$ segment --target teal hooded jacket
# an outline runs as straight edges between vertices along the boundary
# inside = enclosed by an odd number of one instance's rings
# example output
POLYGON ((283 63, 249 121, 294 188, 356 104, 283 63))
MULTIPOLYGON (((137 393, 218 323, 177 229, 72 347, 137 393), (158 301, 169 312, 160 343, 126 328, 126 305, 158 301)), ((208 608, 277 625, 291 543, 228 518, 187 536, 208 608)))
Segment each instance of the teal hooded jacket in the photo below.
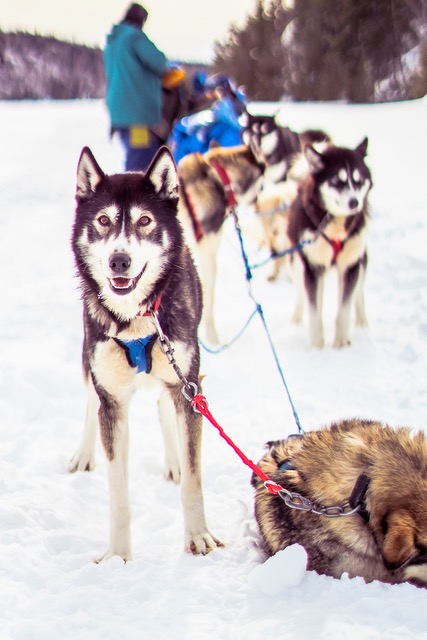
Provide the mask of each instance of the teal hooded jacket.
POLYGON ((142 30, 128 23, 121 23, 113 26, 111 33, 107 37, 107 41, 104 53, 104 62, 107 85, 106 101, 110 116, 112 128, 127 128, 132 125, 156 125, 161 119, 162 103, 161 78, 167 68, 167 60, 165 56, 150 40, 142 30))

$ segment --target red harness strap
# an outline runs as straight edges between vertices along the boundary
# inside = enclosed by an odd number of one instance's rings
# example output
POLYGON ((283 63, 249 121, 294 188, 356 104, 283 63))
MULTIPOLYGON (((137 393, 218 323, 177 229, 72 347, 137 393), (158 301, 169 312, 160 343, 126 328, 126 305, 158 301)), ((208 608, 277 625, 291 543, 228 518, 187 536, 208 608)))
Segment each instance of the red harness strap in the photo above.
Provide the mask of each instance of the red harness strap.
POLYGON ((232 207, 237 205, 237 201, 234 194, 229 177, 225 169, 221 163, 217 160, 211 160, 210 164, 217 172, 225 191, 227 198, 227 202, 228 206, 232 207))
POLYGON ((284 488, 274 482, 251 460, 241 451, 224 431, 222 427, 215 420, 208 408, 208 404, 205 397, 201 394, 197 394, 192 398, 191 403, 193 409, 197 409, 204 417, 208 419, 211 423, 219 432, 221 436, 231 447, 248 467, 262 480, 266 483, 266 488, 273 494, 277 494, 284 488))
POLYGON ((343 247, 344 243, 342 240, 333 239, 329 239, 329 241, 332 247, 333 252, 332 263, 333 264, 335 263, 338 255, 341 251, 343 247))
POLYGON ((183 193, 184 197, 192 222, 195 235, 196 241, 199 242, 203 235, 203 231, 194 206, 193 202, 192 202, 187 190, 183 189, 183 193))
POLYGON ((324 232, 321 232, 321 236, 328 242, 332 249, 333 254, 332 255, 332 259, 331 264, 334 265, 339 254, 342 250, 345 242, 345 240, 336 239, 332 239, 327 236, 324 232))
POLYGON ((151 316, 152 312, 157 312, 160 306, 162 297, 162 294, 159 294, 155 301, 153 306, 151 310, 148 310, 143 313, 139 312, 137 313, 137 317, 142 317, 151 316))

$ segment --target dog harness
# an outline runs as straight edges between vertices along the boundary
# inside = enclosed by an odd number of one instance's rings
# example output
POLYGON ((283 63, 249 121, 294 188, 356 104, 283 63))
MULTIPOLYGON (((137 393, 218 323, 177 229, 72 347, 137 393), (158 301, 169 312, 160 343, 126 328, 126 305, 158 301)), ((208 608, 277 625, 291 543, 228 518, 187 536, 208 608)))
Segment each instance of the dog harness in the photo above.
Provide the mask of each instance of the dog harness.
POLYGON ((213 167, 217 173, 223 186, 226 195, 227 201, 227 205, 232 208, 238 204, 233 191, 230 179, 225 168, 223 166, 218 160, 211 160, 210 163, 211 167, 213 167))
POLYGON ((193 203, 189 195, 187 190, 185 189, 184 184, 182 180, 180 180, 180 192, 182 195, 186 206, 189 213, 195 236, 197 242, 199 242, 204 234, 200 221, 198 217, 193 203))
MULTIPOLYGON (((227 207, 233 207, 238 204, 233 191, 230 179, 225 169, 218 160, 212 160, 209 164, 216 172, 223 187, 227 202, 227 207)), ((195 236, 197 242, 199 242, 204 235, 204 231, 197 215, 196 210, 187 190, 185 189, 182 179, 180 182, 180 191, 182 195, 186 206, 189 213, 195 236)))
POLYGON ((137 372, 139 373, 143 372, 147 374, 151 372, 152 364, 152 359, 151 354, 153 346, 157 339, 157 334, 151 334, 146 337, 133 340, 121 340, 114 338, 115 341, 124 351, 129 364, 133 368, 137 368, 137 372))
POLYGON ((321 236, 329 243, 332 248, 333 253, 332 260, 331 264, 334 265, 338 256, 338 255, 342 250, 344 246, 345 240, 336 239, 332 239, 328 237, 325 233, 321 232, 321 236))
MULTIPOLYGON (((133 368, 137 368, 137 373, 150 373, 152 366, 152 350, 157 338, 157 332, 144 337, 132 340, 121 340, 117 338, 114 338, 115 342, 124 350, 129 365, 133 368)), ((153 311, 156 312, 160 306, 161 298, 159 294, 153 306, 153 311)), ((152 312, 150 310, 143 313, 139 312, 136 316, 150 316, 152 312)))

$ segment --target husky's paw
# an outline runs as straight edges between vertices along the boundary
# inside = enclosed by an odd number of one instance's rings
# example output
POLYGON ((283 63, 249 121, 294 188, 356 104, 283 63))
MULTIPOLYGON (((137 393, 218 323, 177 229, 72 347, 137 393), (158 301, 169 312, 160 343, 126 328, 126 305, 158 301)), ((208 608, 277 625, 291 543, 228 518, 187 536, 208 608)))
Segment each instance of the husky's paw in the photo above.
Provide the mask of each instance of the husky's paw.
POLYGON ((86 452, 78 450, 74 455, 70 461, 68 467, 69 472, 73 473, 77 471, 92 471, 95 467, 95 455, 91 452, 86 452))
POLYGON ((309 347, 313 349, 323 349, 325 345, 324 344, 324 339, 322 338, 317 338, 315 339, 311 339, 310 342, 309 347))
POLYGON ((342 337, 336 337, 333 344, 333 347, 338 349, 346 347, 350 345, 351 343, 350 339, 342 337))
POLYGON ((271 271, 267 277, 267 280, 270 282, 274 282, 277 280, 279 272, 278 269, 275 269, 271 271))
POLYGON ((220 345, 220 342, 219 337, 215 329, 216 328, 208 328, 207 326, 205 333, 206 340, 211 346, 215 347, 220 345))
POLYGON ((121 551, 123 552, 116 552, 112 550, 107 550, 103 555, 99 557, 94 559, 94 564, 100 564, 106 561, 111 558, 116 557, 120 557, 123 561, 125 563, 133 559, 131 551, 129 549, 127 552, 121 551))
POLYGON ((291 319, 292 323, 297 324, 297 325, 302 324, 303 320, 303 309, 296 308, 294 311, 294 312, 291 319))
POLYGON ((176 484, 180 484, 181 480, 181 471, 179 465, 180 464, 175 465, 169 464, 170 465, 166 465, 164 469, 163 474, 166 480, 174 482, 176 484))
POLYGON ((223 547, 224 546, 222 542, 213 536, 210 532, 207 531, 202 533, 193 535, 189 534, 186 538, 185 548, 187 552, 197 555, 199 554, 206 555, 211 551, 219 547, 223 547))
POLYGON ((360 316, 356 315, 356 320, 355 322, 356 326, 361 327, 367 327, 369 326, 368 323, 366 316, 360 316))

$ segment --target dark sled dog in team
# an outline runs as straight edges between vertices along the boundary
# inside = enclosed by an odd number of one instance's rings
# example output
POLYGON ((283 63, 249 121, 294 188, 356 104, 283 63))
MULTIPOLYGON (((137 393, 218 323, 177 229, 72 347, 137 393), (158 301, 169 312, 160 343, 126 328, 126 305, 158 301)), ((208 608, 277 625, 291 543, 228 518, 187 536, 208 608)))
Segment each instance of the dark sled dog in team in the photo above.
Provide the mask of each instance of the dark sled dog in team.
POLYGON ((166 147, 159 151, 146 173, 104 174, 88 147, 83 149, 78 165, 77 177, 76 212, 72 237, 72 245, 82 294, 84 323, 83 370, 88 389, 86 422, 81 444, 70 462, 70 471, 91 470, 94 466, 95 440, 99 429, 107 461, 110 502, 110 534, 108 548, 99 561, 117 555, 126 561, 132 558, 128 485, 128 415, 131 396, 147 375, 160 382, 159 416, 165 443, 165 476, 181 484, 186 550, 203 555, 221 544, 209 531, 205 517, 201 481, 201 415, 195 412, 182 390, 186 383, 199 391, 199 351, 197 331, 202 312, 202 294, 199 279, 178 218, 178 178, 174 160, 166 147), (184 380, 184 384, 167 357, 161 336, 167 338, 184 380))
POLYGON ((306 243, 295 255, 294 266, 294 275, 298 290, 294 318, 295 322, 302 322, 304 305, 307 300, 309 313, 309 346, 321 349, 325 343, 323 321, 323 298, 325 277, 332 268, 338 273, 338 308, 335 331, 334 346, 340 348, 350 344, 351 311, 354 303, 356 314, 356 325, 367 326, 364 298, 364 281, 367 264, 368 194, 372 186, 371 173, 365 162, 368 142, 366 137, 355 149, 346 148, 329 145, 322 151, 318 151, 311 145, 306 146, 304 152, 309 168, 308 176, 299 186, 297 196, 290 205, 287 221, 287 232, 290 246, 306 243))

